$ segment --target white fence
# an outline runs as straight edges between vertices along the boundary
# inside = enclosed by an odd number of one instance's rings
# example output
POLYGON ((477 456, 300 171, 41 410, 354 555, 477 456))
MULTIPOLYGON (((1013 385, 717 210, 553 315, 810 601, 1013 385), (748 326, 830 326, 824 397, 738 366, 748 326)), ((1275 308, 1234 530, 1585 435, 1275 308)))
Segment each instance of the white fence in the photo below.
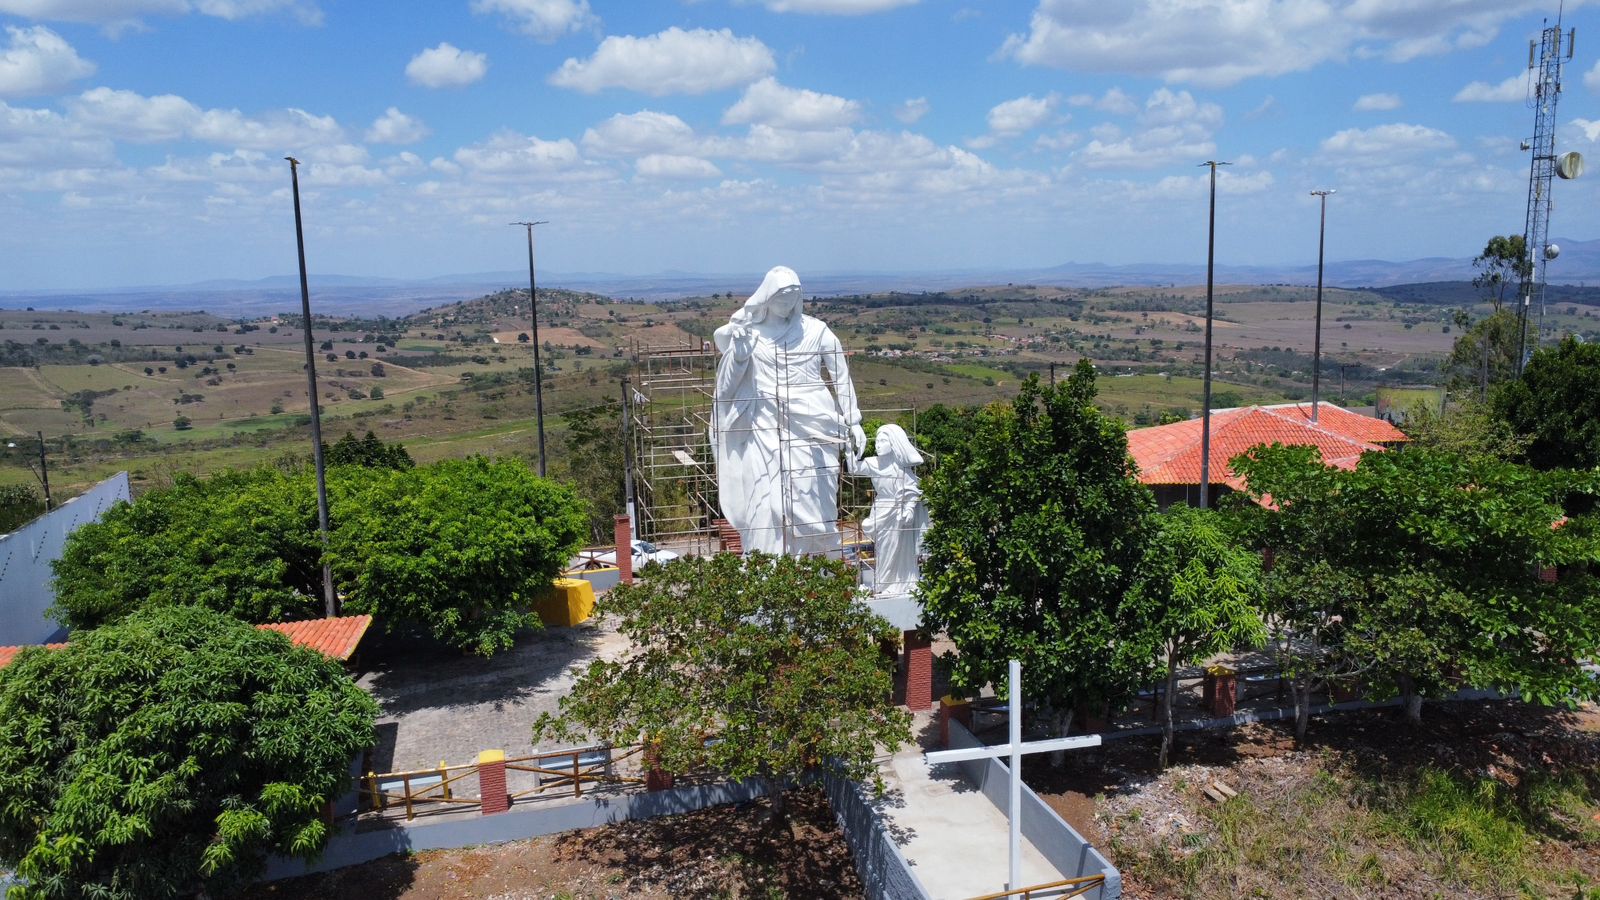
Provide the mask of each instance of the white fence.
POLYGON ((54 602, 52 563, 61 557, 67 537, 81 525, 99 520, 114 503, 132 500, 128 475, 122 472, 100 483, 82 495, 67 502, 0 539, 0 645, 25 645, 61 640, 66 630, 58 623, 44 613, 54 602))

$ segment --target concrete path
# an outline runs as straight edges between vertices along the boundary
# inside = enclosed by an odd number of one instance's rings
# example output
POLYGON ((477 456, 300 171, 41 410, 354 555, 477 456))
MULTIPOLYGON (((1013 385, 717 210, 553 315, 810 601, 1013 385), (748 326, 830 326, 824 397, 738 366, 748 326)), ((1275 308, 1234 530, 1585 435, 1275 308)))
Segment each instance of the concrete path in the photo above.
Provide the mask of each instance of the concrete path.
MULTIPOLYGON (((923 749, 933 748, 938 732, 927 715, 919 715, 913 727, 923 736, 922 745, 909 745, 879 764, 889 792, 878 808, 920 882, 937 900, 959 900, 1003 891, 1008 877, 1009 835, 1007 819, 983 794, 961 777, 958 767, 949 764, 932 771, 922 758, 923 749)), ((1065 877, 1024 838, 1022 860, 1023 886, 1057 881, 1065 877)))

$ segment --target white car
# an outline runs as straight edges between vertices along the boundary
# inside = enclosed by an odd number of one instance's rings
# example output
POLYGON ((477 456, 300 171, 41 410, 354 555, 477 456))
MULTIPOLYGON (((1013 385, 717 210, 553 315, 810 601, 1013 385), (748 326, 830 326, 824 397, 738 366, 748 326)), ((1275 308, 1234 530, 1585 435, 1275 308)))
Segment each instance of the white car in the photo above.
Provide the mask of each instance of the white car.
MULTIPOLYGON (((659 562, 663 564, 678 558, 680 554, 673 550, 661 548, 648 541, 634 540, 632 544, 632 566, 635 572, 651 562, 659 562)), ((602 567, 616 566, 617 562, 615 549, 598 554, 594 557, 593 564, 602 567)))

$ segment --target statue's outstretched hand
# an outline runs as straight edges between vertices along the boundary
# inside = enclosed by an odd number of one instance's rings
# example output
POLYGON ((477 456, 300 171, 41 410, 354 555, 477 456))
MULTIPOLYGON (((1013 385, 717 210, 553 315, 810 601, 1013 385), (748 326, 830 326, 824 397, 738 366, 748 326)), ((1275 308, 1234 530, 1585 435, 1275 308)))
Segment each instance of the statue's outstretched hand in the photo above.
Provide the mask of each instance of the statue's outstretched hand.
POLYGON ((864 430, 861 425, 857 424, 851 426, 850 436, 851 442, 851 448, 858 459, 864 457, 867 443, 864 430))

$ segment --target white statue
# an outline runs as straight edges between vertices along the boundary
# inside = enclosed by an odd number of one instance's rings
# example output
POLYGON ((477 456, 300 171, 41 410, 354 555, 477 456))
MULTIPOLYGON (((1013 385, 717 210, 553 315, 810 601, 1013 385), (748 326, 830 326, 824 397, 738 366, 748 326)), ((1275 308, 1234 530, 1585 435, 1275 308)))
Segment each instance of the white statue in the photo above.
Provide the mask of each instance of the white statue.
POLYGON ((902 427, 888 423, 878 429, 875 440, 876 456, 852 461, 852 473, 872 478, 874 496, 871 510, 862 527, 874 543, 874 593, 881 596, 910 593, 918 582, 923 536, 930 522, 914 468, 924 461, 902 427))
POLYGON ((770 269, 760 287, 713 337, 721 356, 717 365, 714 432, 720 502, 723 514, 740 535, 745 549, 792 555, 837 553, 842 545, 837 523, 840 451, 858 455, 865 449, 865 435, 842 344, 824 323, 801 312, 802 294, 799 278, 788 266, 770 269))

